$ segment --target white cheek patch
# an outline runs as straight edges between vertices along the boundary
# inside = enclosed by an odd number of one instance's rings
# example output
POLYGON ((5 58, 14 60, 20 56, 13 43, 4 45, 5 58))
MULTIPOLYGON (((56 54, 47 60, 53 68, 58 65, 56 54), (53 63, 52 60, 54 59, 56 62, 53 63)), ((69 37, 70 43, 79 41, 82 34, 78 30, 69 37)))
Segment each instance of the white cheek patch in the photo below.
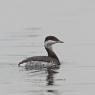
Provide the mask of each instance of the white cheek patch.
POLYGON ((49 48, 50 46, 51 48, 51 45, 56 43, 56 41, 49 40, 44 43, 45 47, 49 48))

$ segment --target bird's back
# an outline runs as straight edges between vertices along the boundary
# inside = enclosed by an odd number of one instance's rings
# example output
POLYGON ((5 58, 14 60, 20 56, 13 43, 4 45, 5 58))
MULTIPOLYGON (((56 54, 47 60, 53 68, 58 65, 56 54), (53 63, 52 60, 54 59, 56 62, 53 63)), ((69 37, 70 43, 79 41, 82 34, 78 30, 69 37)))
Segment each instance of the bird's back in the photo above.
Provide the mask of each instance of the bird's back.
POLYGON ((33 56, 35 57, 30 57, 20 62, 19 65, 23 64, 24 63, 25 63, 25 67, 28 68, 34 69, 34 68, 38 69, 39 68, 44 68, 45 66, 45 68, 57 66, 59 64, 60 64, 58 60, 54 58, 47 56, 33 56))

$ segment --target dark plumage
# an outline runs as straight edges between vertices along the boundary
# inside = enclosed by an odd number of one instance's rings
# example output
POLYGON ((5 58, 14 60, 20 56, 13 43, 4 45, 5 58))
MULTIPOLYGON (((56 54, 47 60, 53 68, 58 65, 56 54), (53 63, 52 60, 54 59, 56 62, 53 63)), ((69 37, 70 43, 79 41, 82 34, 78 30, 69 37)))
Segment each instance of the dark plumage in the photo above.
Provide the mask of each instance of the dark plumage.
POLYGON ((26 66, 27 66, 27 64, 28 64, 29 67, 29 64, 33 64, 33 62, 35 62, 36 61, 37 62, 38 61, 38 63, 37 64, 39 64, 39 62, 47 62, 48 65, 50 62, 51 64, 60 65, 60 62, 58 58, 56 55, 53 50, 53 51, 51 46, 56 43, 64 43, 57 38, 53 36, 49 36, 45 38, 45 42, 44 42, 45 48, 48 54, 48 56, 34 56, 34 57, 30 57, 26 59, 21 61, 21 62, 19 62, 19 64, 18 64, 20 66, 21 64, 23 64, 23 63, 27 63, 26 66), (28 63, 30 63, 28 64, 28 63))
POLYGON ((45 62, 49 62, 47 63, 52 62, 54 62, 52 63, 56 62, 56 64, 60 64, 59 60, 56 59, 52 57, 44 56, 33 56, 35 57, 30 57, 20 62, 19 65, 25 63, 35 61, 37 61, 42 62, 40 61, 45 62))
POLYGON ((45 38, 45 41, 51 40, 56 41, 61 41, 59 39, 53 36, 49 36, 45 38))

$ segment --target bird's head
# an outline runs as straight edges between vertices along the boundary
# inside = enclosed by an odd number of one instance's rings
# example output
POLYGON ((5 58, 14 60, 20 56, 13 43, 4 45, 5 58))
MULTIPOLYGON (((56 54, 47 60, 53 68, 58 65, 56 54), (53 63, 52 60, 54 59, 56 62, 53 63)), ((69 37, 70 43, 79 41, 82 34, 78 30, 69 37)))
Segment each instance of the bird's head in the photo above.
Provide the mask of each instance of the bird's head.
POLYGON ((47 48, 51 48, 52 45, 58 43, 64 43, 64 42, 59 40, 59 39, 54 36, 47 36, 45 39, 44 44, 46 49, 47 48))

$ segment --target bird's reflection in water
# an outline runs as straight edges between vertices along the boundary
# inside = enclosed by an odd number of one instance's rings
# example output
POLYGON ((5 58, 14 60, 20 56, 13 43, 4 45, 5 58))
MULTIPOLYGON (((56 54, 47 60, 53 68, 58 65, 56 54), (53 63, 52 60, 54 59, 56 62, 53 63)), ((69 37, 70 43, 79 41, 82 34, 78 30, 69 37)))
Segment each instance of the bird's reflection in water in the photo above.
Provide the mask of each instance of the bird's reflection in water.
MULTIPOLYGON (((46 91, 45 92, 48 94, 59 95, 59 93, 58 89, 52 89, 51 87, 53 87, 55 83, 55 78, 54 80, 55 74, 58 74, 58 70, 60 69, 60 65, 56 65, 58 66, 53 66, 55 67, 51 66, 45 69, 46 73, 47 71, 46 82, 46 86, 48 86, 49 88, 44 90, 46 91), (50 87, 49 87, 49 86, 50 86, 50 87)), ((23 68, 27 71, 32 71, 28 73, 32 75, 30 76, 35 76, 39 75, 39 72, 43 71, 43 69, 39 68, 41 69, 33 68, 23 68), (38 72, 38 73, 37 73, 37 72, 38 72)), ((41 74, 42 74, 42 73, 41 72, 41 74)), ((32 90, 32 92, 33 92, 33 91, 32 90)))
MULTIPOLYGON (((57 68, 53 68, 49 67, 47 70, 48 74, 46 79, 47 81, 47 86, 51 86, 52 85, 53 86, 55 81, 54 80, 54 75, 58 73, 57 70, 61 67, 57 66, 57 68)), ((58 92, 58 90, 54 89, 50 89, 46 90, 47 93, 51 93, 55 95, 59 95, 58 92)))
POLYGON ((47 85, 54 85, 54 74, 58 73, 57 70, 61 67, 59 65, 55 67, 51 67, 47 68, 47 70, 48 74, 46 79, 47 81, 47 85))
POLYGON ((47 86, 52 85, 54 85, 54 75, 58 73, 58 69, 60 68, 60 65, 53 65, 55 66, 50 66, 44 69, 45 68, 39 68, 41 69, 31 67, 33 68, 30 67, 28 68, 25 68, 26 71, 30 71, 31 69, 31 73, 33 73, 40 72, 44 70, 47 72, 46 82, 47 80, 47 86))
POLYGON ((60 65, 53 65, 55 66, 50 66, 44 69, 45 68, 37 68, 39 67, 35 68, 31 67, 26 68, 25 66, 25 70, 27 71, 31 71, 31 73, 34 73, 39 72, 45 70, 47 73, 47 75, 46 79, 48 87, 50 85, 54 85, 54 75, 58 73, 59 72, 57 72, 60 67, 60 65))
POLYGON ((47 80, 46 78, 47 82, 47 85, 53 85, 54 83, 54 74, 52 69, 48 69, 47 72, 48 70, 47 80))
POLYGON ((49 93, 53 93, 55 95, 59 95, 58 90, 48 90, 45 92, 49 93))

